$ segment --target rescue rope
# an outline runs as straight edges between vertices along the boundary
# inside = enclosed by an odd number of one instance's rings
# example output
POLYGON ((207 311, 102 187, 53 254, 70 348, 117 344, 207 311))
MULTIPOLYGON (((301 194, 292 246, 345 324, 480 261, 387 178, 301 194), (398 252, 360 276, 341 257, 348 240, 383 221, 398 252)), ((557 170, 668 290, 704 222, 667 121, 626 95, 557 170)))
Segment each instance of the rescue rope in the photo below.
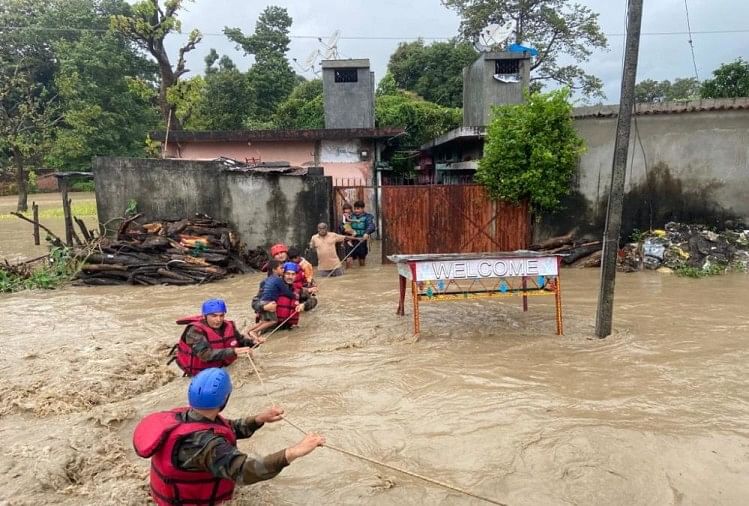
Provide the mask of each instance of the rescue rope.
MULTIPOLYGON (((501 506, 508 506, 507 504, 472 492, 444 482, 380 461, 330 444, 326 443, 323 446, 334 451, 398 472, 413 477, 440 487, 460 493, 489 503, 501 506)), ((264 381, 251 356, 246 354, 256 375, 260 383, 264 393, 271 405, 278 405, 271 397, 264 381)), ((297 424, 291 421, 286 415, 281 415, 282 420, 303 434, 308 436, 309 432, 297 424)))

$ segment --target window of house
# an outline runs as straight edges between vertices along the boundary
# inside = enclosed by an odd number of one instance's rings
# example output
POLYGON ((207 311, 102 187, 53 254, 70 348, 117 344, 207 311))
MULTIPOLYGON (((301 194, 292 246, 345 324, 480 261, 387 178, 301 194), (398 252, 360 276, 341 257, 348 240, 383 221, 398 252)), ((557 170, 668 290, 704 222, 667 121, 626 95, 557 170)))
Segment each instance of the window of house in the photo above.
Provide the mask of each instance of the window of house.
POLYGON ((520 70, 520 60, 514 59, 501 59, 495 61, 495 74, 502 75, 515 74, 519 74, 520 70))
POLYGON ((346 68, 342 69, 335 69, 335 83, 354 83, 358 81, 358 70, 354 68, 346 68))

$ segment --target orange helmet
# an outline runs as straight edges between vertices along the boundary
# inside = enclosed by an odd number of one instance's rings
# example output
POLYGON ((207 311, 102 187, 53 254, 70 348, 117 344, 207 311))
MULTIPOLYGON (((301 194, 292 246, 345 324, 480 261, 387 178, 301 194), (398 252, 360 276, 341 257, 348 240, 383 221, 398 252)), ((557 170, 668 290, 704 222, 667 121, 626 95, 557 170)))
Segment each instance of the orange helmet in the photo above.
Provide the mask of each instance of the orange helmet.
POLYGON ((285 253, 289 252, 287 246, 282 243, 278 243, 278 244, 273 245, 270 250, 270 253, 271 257, 275 257, 277 255, 281 253, 285 253))

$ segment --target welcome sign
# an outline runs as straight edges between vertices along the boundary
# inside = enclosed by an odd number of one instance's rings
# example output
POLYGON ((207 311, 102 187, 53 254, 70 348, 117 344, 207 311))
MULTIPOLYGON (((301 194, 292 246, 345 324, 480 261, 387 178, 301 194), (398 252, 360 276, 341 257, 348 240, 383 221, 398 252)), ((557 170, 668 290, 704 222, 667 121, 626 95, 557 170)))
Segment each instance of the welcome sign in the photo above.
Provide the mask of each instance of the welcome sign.
MULTIPOLYGON (((422 261, 413 262, 415 269, 416 281, 424 281, 495 278, 510 277, 556 276, 558 272, 558 262, 556 256, 540 257, 529 257, 493 258, 422 261)), ((409 279, 413 278, 411 271, 407 264, 398 264, 399 273, 409 279)))

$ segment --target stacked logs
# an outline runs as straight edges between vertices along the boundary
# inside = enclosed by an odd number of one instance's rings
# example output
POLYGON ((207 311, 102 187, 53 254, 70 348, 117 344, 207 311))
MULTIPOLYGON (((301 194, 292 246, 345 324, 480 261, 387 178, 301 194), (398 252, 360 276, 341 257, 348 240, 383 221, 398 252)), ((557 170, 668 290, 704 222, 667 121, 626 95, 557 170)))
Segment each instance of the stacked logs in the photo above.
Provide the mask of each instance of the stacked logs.
POLYGON ((94 247, 89 249, 77 278, 79 284, 92 285, 119 285, 123 284, 154 285, 164 284, 175 285, 200 284, 220 279, 229 274, 250 272, 268 257, 260 259, 258 252, 246 253, 235 232, 225 223, 217 221, 205 215, 199 214, 189 219, 155 221, 141 225, 136 222, 140 215, 123 220, 114 239, 100 238, 94 247))
POLYGON ((562 259, 562 264, 572 267, 584 268, 587 267, 600 267, 602 254, 602 241, 591 241, 584 238, 580 240, 576 240, 574 231, 565 235, 551 238, 536 244, 532 245, 529 249, 546 253, 565 255, 562 259))

